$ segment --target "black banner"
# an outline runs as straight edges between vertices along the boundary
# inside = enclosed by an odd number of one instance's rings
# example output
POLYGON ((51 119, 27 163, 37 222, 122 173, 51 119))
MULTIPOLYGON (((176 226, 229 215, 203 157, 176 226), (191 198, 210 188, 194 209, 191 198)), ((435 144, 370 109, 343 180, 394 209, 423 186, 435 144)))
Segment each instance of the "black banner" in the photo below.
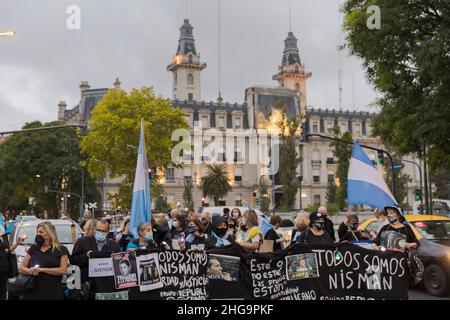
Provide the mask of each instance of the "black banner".
POLYGON ((255 300, 355 300, 378 299, 408 299, 408 274, 406 257, 404 253, 389 251, 385 252, 370 250, 348 243, 339 243, 330 245, 315 245, 295 244, 280 252, 260 254, 251 254, 246 252, 238 245, 203 252, 193 251, 167 251, 157 252, 160 279, 163 287, 141 293, 140 287, 130 288, 129 299, 174 300, 236 299, 255 300))

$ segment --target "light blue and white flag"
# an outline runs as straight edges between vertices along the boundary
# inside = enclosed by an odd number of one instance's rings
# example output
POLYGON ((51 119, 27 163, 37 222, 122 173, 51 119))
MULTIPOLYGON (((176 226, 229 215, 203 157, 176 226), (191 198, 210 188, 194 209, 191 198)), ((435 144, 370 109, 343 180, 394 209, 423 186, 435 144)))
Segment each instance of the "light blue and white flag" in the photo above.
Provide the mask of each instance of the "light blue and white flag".
POLYGON ((130 224, 130 229, 135 239, 138 239, 137 227, 140 223, 145 222, 150 223, 151 219, 151 207, 150 186, 150 182, 148 174, 148 164, 145 145, 144 124, 144 119, 141 119, 141 124, 140 139, 138 155, 135 176, 132 199, 131 215, 130 224))
POLYGON ((355 142, 350 163, 348 174, 347 197, 348 205, 369 205, 376 208, 382 208, 389 206, 397 205, 397 202, 379 172, 362 149, 358 142, 355 142))

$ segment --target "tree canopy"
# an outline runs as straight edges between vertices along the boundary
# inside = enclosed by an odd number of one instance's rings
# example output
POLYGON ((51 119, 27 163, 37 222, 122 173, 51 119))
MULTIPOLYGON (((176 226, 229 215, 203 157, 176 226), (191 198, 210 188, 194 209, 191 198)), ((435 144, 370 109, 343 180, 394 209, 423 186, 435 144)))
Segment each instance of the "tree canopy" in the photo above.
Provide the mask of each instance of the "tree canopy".
POLYGON ((135 89, 128 93, 122 90, 110 90, 97 105, 88 124, 88 134, 82 141, 81 145, 82 151, 88 156, 87 167, 92 175, 99 179, 104 177, 107 171, 111 177, 125 177, 120 189, 120 203, 126 206, 131 205, 131 195, 136 165, 137 149, 139 143, 140 125, 140 119, 144 117, 145 129, 145 138, 148 162, 151 167, 165 168, 172 163, 171 154, 172 149, 178 141, 171 141, 173 131, 177 129, 189 129, 182 110, 174 108, 169 100, 156 96, 152 88, 145 87, 139 90, 135 89))
POLYGON ((380 136, 385 144, 395 147, 396 152, 403 155, 410 153, 421 155, 425 146, 429 149, 426 159, 432 168, 450 168, 450 6, 450 2, 446 0, 427 1, 363 0, 347 0, 343 8, 345 15, 344 27, 347 33, 347 45, 352 54, 361 58, 369 80, 383 96, 376 103, 381 107, 381 111, 373 121, 374 135, 380 136), (372 4, 381 8, 381 29, 371 29, 367 27, 367 21, 371 14, 368 9, 372 4))

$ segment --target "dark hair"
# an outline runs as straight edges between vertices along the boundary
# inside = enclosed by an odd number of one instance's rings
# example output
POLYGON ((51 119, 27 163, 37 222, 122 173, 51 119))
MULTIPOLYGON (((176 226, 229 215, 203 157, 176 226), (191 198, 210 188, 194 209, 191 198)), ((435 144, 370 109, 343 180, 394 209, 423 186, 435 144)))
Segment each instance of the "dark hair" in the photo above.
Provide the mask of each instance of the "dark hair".
POLYGON ((230 209, 226 207, 226 208, 223 209, 223 211, 224 215, 228 215, 230 213, 230 209))
POLYGON ((205 230, 203 224, 200 219, 192 219, 190 222, 194 223, 196 226, 199 232, 204 233, 205 233, 205 230))
POLYGON ((356 222, 359 222, 359 219, 357 215, 352 215, 354 214, 350 215, 347 217, 349 223, 351 220, 356 220, 356 222))
POLYGON ((185 215, 184 215, 180 213, 179 213, 175 215, 175 219, 180 223, 179 227, 181 227, 184 231, 186 228, 186 224, 187 224, 185 215))
POLYGON ((280 216, 278 215, 274 215, 270 217, 270 223, 271 225, 275 225, 281 223, 282 220, 280 216))

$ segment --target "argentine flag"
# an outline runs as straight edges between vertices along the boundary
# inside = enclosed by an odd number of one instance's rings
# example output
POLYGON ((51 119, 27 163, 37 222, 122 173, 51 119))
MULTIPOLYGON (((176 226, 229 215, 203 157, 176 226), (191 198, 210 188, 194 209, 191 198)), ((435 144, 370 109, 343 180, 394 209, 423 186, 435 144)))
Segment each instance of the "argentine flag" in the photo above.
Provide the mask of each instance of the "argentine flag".
POLYGON ((369 205, 376 208, 382 208, 389 206, 398 205, 397 202, 380 174, 361 147, 358 142, 355 142, 350 163, 348 174, 347 197, 348 205, 369 205))
POLYGON ((150 223, 151 219, 151 209, 150 186, 150 181, 148 175, 148 164, 145 146, 144 123, 144 119, 141 119, 141 124, 140 139, 138 155, 135 176, 132 199, 130 226, 130 230, 133 234, 134 239, 138 239, 137 226, 142 222, 150 223))

